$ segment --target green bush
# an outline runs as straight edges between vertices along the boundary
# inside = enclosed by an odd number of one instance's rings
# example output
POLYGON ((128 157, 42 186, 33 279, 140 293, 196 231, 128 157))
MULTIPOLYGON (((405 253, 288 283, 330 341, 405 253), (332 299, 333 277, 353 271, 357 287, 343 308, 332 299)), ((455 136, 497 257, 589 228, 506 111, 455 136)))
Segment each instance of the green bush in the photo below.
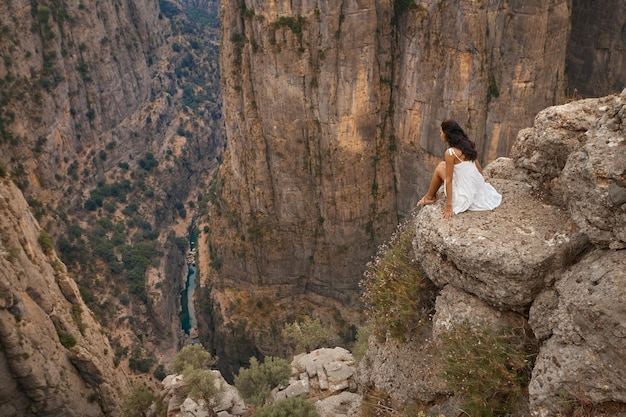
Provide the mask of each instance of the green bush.
POLYGON ((211 354, 204 349, 200 344, 186 345, 177 355, 174 361, 173 371, 178 373, 182 373, 184 382, 184 391, 187 395, 196 400, 201 398, 208 402, 218 397, 219 391, 215 384, 215 377, 208 367, 213 366, 216 362, 216 358, 212 358, 211 354))
POLYGON ((250 358, 250 368, 240 368, 238 375, 235 376, 235 386, 246 402, 260 408, 264 404, 272 389, 279 386, 287 384, 289 378, 291 374, 291 366, 286 360, 279 358, 267 357, 261 365, 255 357, 250 358))
POLYGON ((60 342, 65 348, 70 349, 76 345, 76 340, 72 334, 61 331, 57 329, 57 332, 60 342))
POLYGON ((195 400, 202 399, 209 403, 218 396, 219 392, 215 384, 215 378, 211 370, 205 369, 192 369, 188 367, 183 371, 184 388, 183 391, 190 397, 195 400))
POLYGON ((193 345, 188 345, 182 348, 177 355, 174 361, 173 368, 174 372, 178 373, 182 373, 187 367, 191 367, 193 369, 204 369, 209 367, 215 365, 216 361, 200 344, 191 344, 193 345))
POLYGON ((363 326, 358 328, 357 333, 356 339, 351 352, 355 360, 357 365, 364 356, 367 350, 369 336, 371 335, 371 326, 363 326))
POLYGON ((328 346, 334 344, 337 338, 336 334, 331 328, 323 325, 319 319, 312 320, 308 315, 300 322, 287 323, 282 330, 282 335, 288 345, 289 343, 298 353, 305 352, 309 353, 313 350, 324 346, 328 346))
POLYGON ((442 349, 444 357, 444 377, 455 394, 459 394, 465 401, 463 408, 472 417, 492 417, 508 415, 516 405, 523 386, 527 385, 531 368, 522 338, 510 328, 505 328, 498 331, 485 327, 476 328, 465 322, 454 327, 442 337, 442 349))
POLYGON ((42 249, 46 254, 50 254, 52 251, 54 247, 51 239, 47 232, 43 230, 41 230, 38 239, 42 249))
POLYGON ((147 411, 155 399, 156 398, 152 391, 144 384, 134 384, 130 392, 124 397, 122 408, 122 415, 125 417, 144 417, 147 411))
POLYGON ((153 373, 153 375, 158 381, 162 381, 167 375, 165 368, 163 365, 164 364, 159 364, 155 369, 153 373))
POLYGON ((413 257, 412 241, 414 237, 414 231, 409 220, 398 226, 388 243, 381 245, 373 261, 368 263, 361 285, 363 289, 363 300, 366 307, 367 316, 373 327, 372 331, 380 338, 384 337, 388 331, 393 338, 399 341, 404 340, 407 332, 414 323, 420 323, 420 319, 427 316, 432 308, 434 297, 433 284, 421 277, 419 272, 417 263, 413 257))
POLYGON ((316 410, 314 405, 306 399, 297 397, 291 397, 277 403, 277 404, 260 408, 256 412, 251 415, 254 417, 291 417, 295 416, 300 417, 318 417, 319 415, 316 410))

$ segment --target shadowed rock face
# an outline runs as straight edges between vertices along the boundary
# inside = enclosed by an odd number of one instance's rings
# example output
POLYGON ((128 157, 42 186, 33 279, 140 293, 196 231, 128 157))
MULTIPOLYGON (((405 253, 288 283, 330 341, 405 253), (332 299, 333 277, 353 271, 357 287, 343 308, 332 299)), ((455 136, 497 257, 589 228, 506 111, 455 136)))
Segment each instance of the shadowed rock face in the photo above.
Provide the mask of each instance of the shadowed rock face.
MULTIPOLYGON (((572 403, 600 406, 605 403, 626 409, 626 361, 621 353, 626 349, 626 253, 625 248, 626 200, 621 197, 626 186, 626 136, 623 123, 626 113, 626 96, 625 92, 597 99, 588 99, 545 109, 538 114, 532 127, 519 133, 511 158, 499 158, 485 169, 495 187, 503 196, 502 205, 490 212, 464 212, 448 220, 442 220, 443 195, 436 204, 424 207, 415 216, 414 256, 426 276, 442 289, 436 299, 436 312, 432 319, 432 336, 407 335, 406 352, 428 351, 431 344, 454 323, 466 322, 497 328, 506 325, 531 328, 537 339, 539 350, 530 381, 528 406, 531 415, 545 417, 567 414, 572 403)), ((370 383, 389 392, 399 403, 415 397, 428 402, 437 394, 446 392, 437 376, 440 364, 436 355, 418 368, 413 366, 413 356, 400 357, 395 343, 370 347, 370 366, 364 365, 362 384, 370 383), (390 379, 390 369, 406 369, 402 375, 422 374, 421 389, 403 378, 399 381, 390 379), (400 382, 406 383, 406 390, 393 390, 400 382)))
POLYGON ((626 9, 622 0, 608 0, 600 3, 592 0, 572 0, 571 32, 567 50, 566 71, 569 87, 575 94, 584 97, 599 97, 620 91, 626 84, 626 9))

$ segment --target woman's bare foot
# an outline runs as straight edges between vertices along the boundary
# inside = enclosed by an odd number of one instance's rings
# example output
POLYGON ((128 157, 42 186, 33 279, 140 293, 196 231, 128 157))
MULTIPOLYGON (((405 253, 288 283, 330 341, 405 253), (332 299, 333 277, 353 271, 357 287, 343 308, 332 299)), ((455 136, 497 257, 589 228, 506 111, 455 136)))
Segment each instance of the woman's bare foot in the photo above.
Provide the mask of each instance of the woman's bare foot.
POLYGON ((418 207, 427 205, 435 203, 437 199, 435 195, 435 197, 430 197, 426 195, 425 196, 421 198, 417 204, 418 207))

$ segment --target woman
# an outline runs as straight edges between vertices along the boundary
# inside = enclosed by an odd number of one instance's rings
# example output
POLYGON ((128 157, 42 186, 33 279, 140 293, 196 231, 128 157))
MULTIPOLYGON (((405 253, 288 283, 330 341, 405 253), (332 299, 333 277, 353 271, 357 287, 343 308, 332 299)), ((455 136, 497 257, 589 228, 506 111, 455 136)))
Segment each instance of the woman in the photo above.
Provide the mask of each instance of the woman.
POLYGON ((443 183, 446 197, 446 202, 443 209, 443 219, 449 219, 455 214, 468 210, 474 211, 485 210, 491 210, 500 205, 502 197, 491 185, 485 182, 480 164, 477 160, 477 152, 473 143, 455 120, 446 120, 441 123, 440 134, 443 141, 447 143, 449 147, 445 153, 445 161, 440 162, 434 172, 427 194, 416 205, 421 206, 435 203, 437 192, 443 183))

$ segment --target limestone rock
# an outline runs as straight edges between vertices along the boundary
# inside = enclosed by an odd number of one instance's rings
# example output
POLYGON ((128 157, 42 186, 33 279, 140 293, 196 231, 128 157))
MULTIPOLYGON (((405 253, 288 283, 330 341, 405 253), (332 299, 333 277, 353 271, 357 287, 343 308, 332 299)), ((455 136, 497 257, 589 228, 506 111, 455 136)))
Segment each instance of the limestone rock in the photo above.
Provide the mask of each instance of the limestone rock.
POLYGON ((248 412, 245 403, 241 396, 235 387, 227 383, 220 372, 216 370, 211 371, 215 377, 216 385, 220 393, 219 398, 219 403, 214 406, 213 410, 218 413, 228 413, 228 416, 239 417, 248 417, 248 412))
POLYGON ((180 407, 180 417, 215 417, 218 415, 210 409, 203 400, 196 402, 190 398, 186 398, 183 402, 180 407))
POLYGON ((510 311, 499 311, 470 293, 457 289, 451 285, 446 285, 438 294, 435 305, 435 313, 432 318, 433 338, 437 339, 443 334, 451 330, 454 325, 467 322, 471 325, 496 329, 509 325, 520 325, 520 317, 510 311))
POLYGON ((0 407, 7 416, 32 416, 35 409, 50 416, 118 416, 121 397, 128 383, 122 372, 113 366, 113 350, 89 310, 80 297, 76 287, 52 248, 43 245, 41 238, 43 234, 36 219, 31 215, 23 195, 11 181, 0 178, 0 319, 0 344, 4 347, 0 353, 0 373, 2 381, 0 391, 0 407))
POLYGON ((538 114, 533 127, 521 132, 512 152, 516 165, 529 171, 533 188, 543 193, 545 197, 557 204, 565 206, 576 224, 595 244, 616 249, 626 247, 626 160, 623 156, 626 145, 623 121, 626 116, 626 92, 597 99, 588 99, 546 109, 538 114))
POLYGON ((359 394, 344 391, 338 394, 316 401, 315 406, 319 414, 319 417, 356 417, 360 416, 360 406, 362 398, 359 394))
POLYGON ((359 388, 374 387, 388 394, 394 403, 404 407, 413 404, 417 401, 427 403, 434 401, 439 394, 447 392, 447 386, 442 377, 443 367, 437 356, 437 343, 433 338, 431 326, 427 325, 422 328, 420 333, 412 335, 404 344, 389 338, 381 342, 374 337, 370 337, 366 356, 360 361, 356 378, 359 388))
POLYGON ((492 179, 492 184, 503 196, 502 204, 493 211, 460 213, 448 221, 441 221, 441 211, 444 198, 440 197, 438 203, 422 208, 415 218, 416 237, 414 242, 415 254, 429 279, 439 286, 449 284, 472 294, 496 307, 521 311, 526 309, 541 290, 554 279, 554 273, 564 266, 571 256, 585 248, 586 242, 575 223, 569 220, 566 211, 556 206, 546 204, 534 197, 531 188, 527 184, 508 180, 492 179))
POLYGON ((341 409, 346 410, 354 407, 360 396, 356 394, 350 396, 345 394, 356 390, 354 360, 351 353, 345 349, 340 347, 333 348, 320 348, 309 353, 296 355, 291 364, 293 370, 289 385, 283 389, 278 389, 273 392, 270 402, 274 403, 290 397, 301 396, 320 396, 326 399, 320 406, 329 413, 341 409))
POLYGON ((211 370, 215 380, 215 386, 219 392, 218 398, 219 402, 215 404, 208 404, 203 400, 196 401, 188 397, 184 393, 184 387, 185 383, 182 375, 168 375, 162 382, 163 389, 160 395, 167 407, 167 415, 173 417, 187 417, 198 416, 213 417, 217 416, 222 417, 248 417, 248 412, 244 402, 236 388, 226 382, 220 372, 216 370, 211 370))
POLYGON ((532 327, 543 329, 541 335, 548 338, 543 344, 534 368, 529 389, 531 406, 536 416, 551 416, 560 411, 566 401, 601 403, 611 401, 626 403, 626 360, 623 354, 626 350, 626 251, 615 251, 595 250, 567 270, 546 297, 538 299, 531 308, 529 322, 532 327))

